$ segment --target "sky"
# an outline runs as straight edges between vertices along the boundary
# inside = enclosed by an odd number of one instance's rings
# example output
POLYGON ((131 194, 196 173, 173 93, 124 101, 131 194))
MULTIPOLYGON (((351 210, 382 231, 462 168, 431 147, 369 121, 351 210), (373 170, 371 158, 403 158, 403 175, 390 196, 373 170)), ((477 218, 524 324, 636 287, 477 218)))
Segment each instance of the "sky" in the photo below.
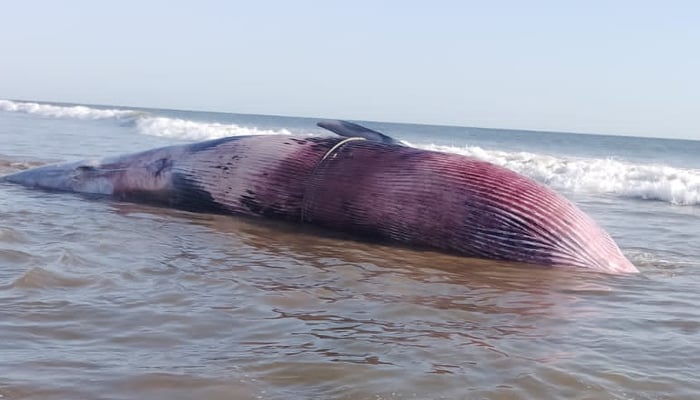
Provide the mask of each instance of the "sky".
POLYGON ((431 124, 700 139, 700 1, 537 1, 423 1, 359 0, 151 1, 0 0, 0 98, 80 103, 431 124))

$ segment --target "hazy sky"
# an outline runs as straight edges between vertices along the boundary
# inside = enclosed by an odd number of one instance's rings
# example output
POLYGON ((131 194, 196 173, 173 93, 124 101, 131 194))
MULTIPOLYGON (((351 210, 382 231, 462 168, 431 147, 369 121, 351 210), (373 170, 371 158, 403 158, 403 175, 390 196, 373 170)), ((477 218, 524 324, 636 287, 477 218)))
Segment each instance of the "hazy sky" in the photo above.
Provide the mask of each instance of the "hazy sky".
POLYGON ((688 138, 700 139, 700 1, 439 1, 324 0, 176 1, 0 1, 0 98, 54 101, 421 123, 688 138))

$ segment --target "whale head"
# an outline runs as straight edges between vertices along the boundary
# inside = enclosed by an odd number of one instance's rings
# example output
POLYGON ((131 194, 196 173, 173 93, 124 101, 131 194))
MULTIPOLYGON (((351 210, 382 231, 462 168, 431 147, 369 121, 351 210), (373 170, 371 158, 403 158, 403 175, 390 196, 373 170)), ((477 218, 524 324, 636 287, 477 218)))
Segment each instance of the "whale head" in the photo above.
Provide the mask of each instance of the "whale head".
POLYGON ((159 193, 168 189, 171 183, 171 172, 174 156, 183 153, 181 146, 173 146, 125 156, 95 160, 86 160, 75 162, 48 165, 23 171, 3 177, 4 181, 23 185, 29 187, 53 191, 63 191, 129 198, 135 195, 148 193, 155 197, 159 193))

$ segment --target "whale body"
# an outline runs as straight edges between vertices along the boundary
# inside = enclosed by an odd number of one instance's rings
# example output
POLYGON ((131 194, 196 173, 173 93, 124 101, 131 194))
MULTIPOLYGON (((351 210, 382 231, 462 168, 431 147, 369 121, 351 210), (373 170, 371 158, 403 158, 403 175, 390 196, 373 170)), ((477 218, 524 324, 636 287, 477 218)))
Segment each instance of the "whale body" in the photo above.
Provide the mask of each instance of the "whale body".
POLYGON ((341 137, 241 136, 161 148, 92 162, 83 161, 38 167, 3 177, 4 181, 42 189, 106 195, 119 200, 150 203, 194 211, 273 218, 298 223, 308 223, 366 238, 398 243, 414 247, 435 249, 467 256, 555 267, 576 268, 608 273, 639 272, 625 257, 609 234, 569 200, 547 187, 503 167, 461 155, 430 151, 404 146, 384 134, 344 121, 325 121, 318 124, 341 137))

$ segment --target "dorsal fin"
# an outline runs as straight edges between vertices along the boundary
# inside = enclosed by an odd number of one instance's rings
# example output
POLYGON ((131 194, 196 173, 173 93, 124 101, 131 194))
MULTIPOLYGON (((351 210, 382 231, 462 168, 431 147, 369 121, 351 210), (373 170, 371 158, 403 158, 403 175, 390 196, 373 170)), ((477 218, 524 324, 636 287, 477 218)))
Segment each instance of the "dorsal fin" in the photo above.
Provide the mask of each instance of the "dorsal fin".
POLYGON ((401 145, 398 141, 384 134, 351 122, 340 120, 327 120, 316 123, 318 126, 345 137, 361 137, 371 141, 382 142, 380 143, 391 144, 401 145))

